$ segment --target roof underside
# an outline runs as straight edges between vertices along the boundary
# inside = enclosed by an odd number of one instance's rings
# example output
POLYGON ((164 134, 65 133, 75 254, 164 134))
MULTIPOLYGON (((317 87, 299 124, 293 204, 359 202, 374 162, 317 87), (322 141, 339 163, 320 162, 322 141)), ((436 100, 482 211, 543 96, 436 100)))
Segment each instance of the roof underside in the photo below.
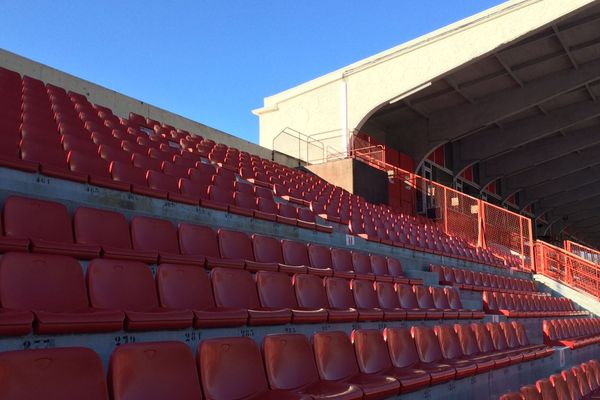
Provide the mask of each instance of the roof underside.
POLYGON ((600 244, 600 100, 600 4, 595 4, 553 23, 441 77, 422 90, 378 110, 364 125, 365 132, 371 127, 386 132, 386 143, 414 157, 417 163, 441 143, 452 143, 453 171, 456 176, 467 166, 479 163, 481 187, 501 177, 504 195, 520 192, 521 205, 536 204, 536 215, 544 214, 553 222, 555 233, 567 228, 571 233, 591 244, 600 244), (426 146, 415 146, 415 137, 427 137, 426 146))

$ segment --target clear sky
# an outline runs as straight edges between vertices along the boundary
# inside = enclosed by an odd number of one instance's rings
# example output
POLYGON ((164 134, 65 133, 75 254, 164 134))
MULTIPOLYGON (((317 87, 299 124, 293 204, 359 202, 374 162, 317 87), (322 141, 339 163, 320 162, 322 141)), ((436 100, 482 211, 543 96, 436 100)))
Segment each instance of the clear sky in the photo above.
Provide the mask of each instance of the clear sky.
POLYGON ((262 106, 264 98, 364 58, 501 3, 500 0, 313 0, 103 0, 0 0, 0 47, 162 108, 254 142, 258 142, 258 119, 250 110, 262 106))

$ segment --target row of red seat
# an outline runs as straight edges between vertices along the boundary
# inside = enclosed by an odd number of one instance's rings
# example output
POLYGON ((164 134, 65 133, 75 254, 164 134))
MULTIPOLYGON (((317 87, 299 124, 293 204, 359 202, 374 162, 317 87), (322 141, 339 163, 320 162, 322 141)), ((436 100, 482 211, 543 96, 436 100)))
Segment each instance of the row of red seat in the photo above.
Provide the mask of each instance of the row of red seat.
POLYGON ((189 265, 159 264, 156 281, 146 264, 134 261, 103 259, 92 259, 87 269, 87 285, 81 267, 76 259, 64 256, 23 253, 5 253, 0 262, 0 335, 22 335, 31 332, 33 321, 36 333, 63 333, 126 330, 180 329, 195 326, 199 328, 250 325, 371 321, 389 321, 411 319, 430 319, 483 318, 483 312, 463 309, 458 292, 452 289, 432 288, 363 280, 331 277, 323 278, 307 274, 295 274, 292 279, 284 272, 258 271, 255 280, 248 270, 225 268, 214 268, 209 275, 201 268, 189 265))
POLYGON ((97 400, 112 400, 193 399, 271 399, 275 400, 298 399, 380 399, 489 371, 502 366, 547 356, 552 351, 541 346, 529 345, 521 325, 506 324, 443 325, 433 328, 415 327, 411 329, 387 328, 382 332, 377 330, 354 330, 350 338, 343 332, 323 332, 312 335, 312 343, 302 334, 276 334, 265 337, 261 351, 252 339, 242 337, 206 339, 198 346, 196 363, 189 347, 179 342, 155 342, 121 345, 111 355, 107 386, 99 356, 87 348, 65 348, 38 350, 25 350, 0 353, 0 371, 4 379, 0 381, 0 396, 3 400, 78 398, 97 400), (526 344, 517 343, 514 347, 493 347, 492 343, 505 343, 503 329, 515 338, 520 334, 526 344), (478 342, 487 343, 482 351, 478 342), (463 347, 472 353, 464 355, 463 347))
POLYGON ((595 399, 599 398, 600 392, 600 363, 596 360, 589 361, 575 366, 570 369, 564 370, 559 374, 553 374, 547 379, 538 380, 534 385, 528 385, 521 387, 519 392, 509 393, 501 396, 499 400, 566 400, 595 399))
POLYGON ((454 268, 441 265, 432 265, 430 267, 430 271, 438 274, 440 284, 454 286, 465 290, 482 291, 490 289, 500 292, 514 293, 533 292, 538 292, 533 280, 508 277, 500 275, 474 271, 467 269, 454 268))
POLYGON ((485 312, 489 314, 500 314, 512 318, 529 318, 558 317, 579 316, 589 314, 585 311, 576 310, 571 300, 567 298, 557 298, 543 295, 529 294, 515 294, 490 291, 483 291, 483 304, 485 312))
MULTIPOLYGON (((198 204, 260 218, 266 214, 277 221, 287 223, 291 217, 297 226, 328 231, 332 228, 316 225, 313 213, 308 209, 283 206, 283 212, 264 199, 265 207, 258 204, 262 197, 240 191, 234 192, 213 184, 193 182, 190 170, 201 164, 201 158, 218 163, 223 171, 230 169, 247 177, 246 171, 252 170, 251 180, 279 196, 312 208, 332 220, 347 223, 346 218, 337 218, 334 214, 351 216, 350 204, 359 206, 354 214, 365 218, 373 213, 373 217, 396 216, 388 207, 370 205, 364 200, 318 178, 203 138, 130 112, 130 119, 116 117, 109 108, 90 103, 85 96, 56 87, 28 77, 18 78, 12 86, 14 102, 10 108, 16 112, 5 113, 4 118, 14 133, 3 138, 1 158, 5 165, 44 173, 159 197, 198 204), (26 150, 20 153, 19 147, 27 137, 26 150), (46 145, 49 140, 54 146, 46 145)), ((435 251, 472 261, 495 264, 502 262, 484 249, 474 250, 467 244, 442 235, 435 251)), ((426 252, 434 249, 422 240, 424 233, 429 233, 425 220, 413 217, 402 218, 411 234, 406 245, 426 252)))
POLYGON ((543 330, 544 340, 548 345, 559 346, 566 346, 572 349, 578 348, 594 344, 600 343, 600 319, 596 318, 582 318, 578 319, 550 320, 543 320, 543 330))
POLYGON ((221 229, 217 234, 210 227, 181 223, 177 229, 169 220, 137 216, 132 218, 131 228, 124 215, 118 212, 82 207, 75 211, 72 224, 67 208, 60 203, 11 195, 5 202, 3 212, 4 228, 0 222, 0 251, 26 251, 30 249, 35 252, 66 255, 87 259, 98 257, 126 259, 154 263, 179 263, 199 265, 210 268, 218 266, 254 270, 271 270, 291 273, 308 272, 323 276, 359 277, 363 279, 392 281, 417 284, 422 280, 404 278, 401 264, 396 259, 363 253, 286 240, 281 241, 274 238, 255 234, 251 237, 245 233, 221 229))

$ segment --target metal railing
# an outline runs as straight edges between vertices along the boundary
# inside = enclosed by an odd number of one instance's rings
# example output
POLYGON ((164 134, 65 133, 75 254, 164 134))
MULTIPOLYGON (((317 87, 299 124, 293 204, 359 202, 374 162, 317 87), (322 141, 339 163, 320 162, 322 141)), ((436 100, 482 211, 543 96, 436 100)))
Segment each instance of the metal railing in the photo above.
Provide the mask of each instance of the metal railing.
POLYGON ((576 289, 583 291, 596 297, 600 297, 600 269, 598 265, 566 250, 539 240, 535 241, 535 256, 536 272, 542 274, 576 289))
POLYGON ((600 251, 569 240, 565 240, 563 246, 567 251, 585 259, 596 264, 600 264, 600 251))

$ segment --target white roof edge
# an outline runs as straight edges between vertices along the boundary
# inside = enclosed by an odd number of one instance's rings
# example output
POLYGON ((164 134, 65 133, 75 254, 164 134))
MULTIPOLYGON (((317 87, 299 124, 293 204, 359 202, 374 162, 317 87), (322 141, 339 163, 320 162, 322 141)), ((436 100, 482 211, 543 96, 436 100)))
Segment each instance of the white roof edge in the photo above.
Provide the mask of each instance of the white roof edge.
MULTIPOLYGON (((444 39, 457 33, 466 31, 480 24, 485 23, 534 4, 546 1, 563 1, 561 0, 510 0, 506 2, 421 36, 409 41, 356 62, 286 90, 265 98, 263 107, 251 111, 256 115, 275 110, 279 102, 302 94, 309 91, 336 81, 361 70, 396 57, 416 49, 444 39)), ((545 25, 531 26, 524 35, 545 25)), ((505 43, 499 40, 496 47, 505 43)), ((579 6, 569 12, 573 11, 583 6, 579 6)), ((588 4, 594 1, 590 0, 588 4)))

